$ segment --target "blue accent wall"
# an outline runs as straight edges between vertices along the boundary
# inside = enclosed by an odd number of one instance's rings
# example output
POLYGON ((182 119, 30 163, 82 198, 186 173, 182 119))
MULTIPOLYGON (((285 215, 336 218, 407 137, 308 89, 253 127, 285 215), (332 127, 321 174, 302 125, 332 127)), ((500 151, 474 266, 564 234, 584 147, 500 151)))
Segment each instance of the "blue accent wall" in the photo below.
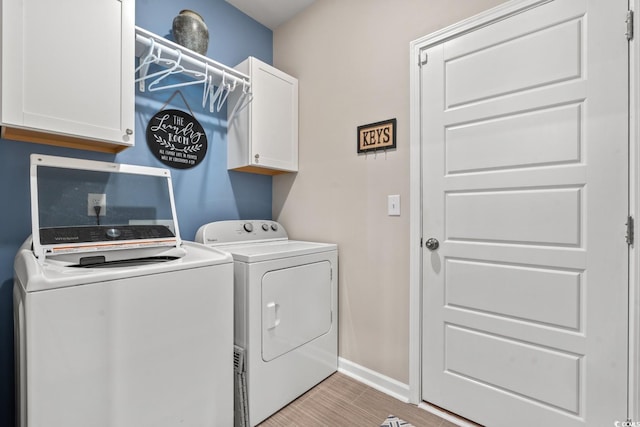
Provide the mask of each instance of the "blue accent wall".
MULTIPOLYGON (((180 89, 189 105, 176 95, 168 106, 164 105, 176 89, 139 93, 136 88, 136 115, 135 146, 115 155, 4 140, 0 140, 0 409, 0 426, 14 426, 14 362, 12 290, 13 284, 13 259, 18 248, 31 232, 29 181, 29 155, 33 153, 98 160, 166 168, 164 164, 156 160, 146 144, 145 131, 150 118, 160 109, 167 108, 189 111, 189 106, 205 130, 208 142, 208 150, 203 162, 190 169, 171 169, 181 236, 186 240, 192 240, 199 226, 209 221, 229 219, 270 219, 272 202, 271 177, 230 171, 226 170, 226 110, 212 114, 202 108, 202 85, 191 85, 180 89)), ((202 15, 209 29, 210 39, 207 56, 226 65, 234 66, 250 55, 272 64, 272 32, 223 0, 136 0, 136 25, 171 39, 172 19, 183 9, 191 9, 202 15)), ((70 90, 86 90, 86 88, 70 88, 70 90)))

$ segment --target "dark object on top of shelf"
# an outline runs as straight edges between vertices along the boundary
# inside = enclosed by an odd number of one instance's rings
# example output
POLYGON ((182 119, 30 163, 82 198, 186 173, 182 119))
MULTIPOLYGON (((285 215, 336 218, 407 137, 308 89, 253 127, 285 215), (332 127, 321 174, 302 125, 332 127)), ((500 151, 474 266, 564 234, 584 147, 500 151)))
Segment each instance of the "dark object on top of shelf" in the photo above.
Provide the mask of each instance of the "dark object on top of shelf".
POLYGON ((209 41, 209 34, 207 26, 201 16, 197 13, 191 10, 186 9, 181 11, 173 20, 172 31, 174 38, 177 43, 202 55, 206 55, 209 41))

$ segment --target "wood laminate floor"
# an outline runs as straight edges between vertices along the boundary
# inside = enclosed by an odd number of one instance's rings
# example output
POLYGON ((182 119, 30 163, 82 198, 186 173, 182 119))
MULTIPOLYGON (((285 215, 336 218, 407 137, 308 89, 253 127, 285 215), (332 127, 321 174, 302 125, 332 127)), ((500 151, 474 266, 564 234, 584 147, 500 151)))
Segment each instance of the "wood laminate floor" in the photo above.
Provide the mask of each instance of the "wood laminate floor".
POLYGON ((403 402, 340 373, 335 373, 324 381, 272 416, 259 425, 259 427, 309 427, 332 426, 359 427, 379 427, 390 414, 394 415, 418 427, 456 427, 452 423, 414 405, 403 402))

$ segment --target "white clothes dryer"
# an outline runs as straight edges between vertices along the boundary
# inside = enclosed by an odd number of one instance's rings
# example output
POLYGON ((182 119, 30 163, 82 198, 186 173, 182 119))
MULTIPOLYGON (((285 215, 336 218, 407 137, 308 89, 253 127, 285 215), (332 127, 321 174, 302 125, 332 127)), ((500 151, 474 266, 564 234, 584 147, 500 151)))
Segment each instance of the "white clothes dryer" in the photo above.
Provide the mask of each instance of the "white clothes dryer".
POLYGON ((276 221, 220 221, 202 225, 196 235, 196 241, 231 253, 234 260, 234 340, 240 354, 235 356, 244 360, 244 369, 236 375, 236 425, 255 426, 317 384, 337 370, 338 324, 338 250, 335 244, 289 240, 285 229, 276 221), (242 387, 243 380, 247 387, 242 387))

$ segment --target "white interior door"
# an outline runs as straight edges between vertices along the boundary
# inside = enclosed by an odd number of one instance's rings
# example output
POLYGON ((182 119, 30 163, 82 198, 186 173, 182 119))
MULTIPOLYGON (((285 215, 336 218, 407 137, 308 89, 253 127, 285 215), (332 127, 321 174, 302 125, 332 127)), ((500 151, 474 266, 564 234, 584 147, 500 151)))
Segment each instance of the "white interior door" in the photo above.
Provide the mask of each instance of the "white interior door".
POLYGON ((627 418, 628 267, 625 223, 628 211, 628 43, 625 36, 626 0, 554 0, 426 49, 427 61, 420 70, 423 171, 423 239, 437 238, 440 247, 423 253, 422 399, 488 426, 607 426, 627 418))

